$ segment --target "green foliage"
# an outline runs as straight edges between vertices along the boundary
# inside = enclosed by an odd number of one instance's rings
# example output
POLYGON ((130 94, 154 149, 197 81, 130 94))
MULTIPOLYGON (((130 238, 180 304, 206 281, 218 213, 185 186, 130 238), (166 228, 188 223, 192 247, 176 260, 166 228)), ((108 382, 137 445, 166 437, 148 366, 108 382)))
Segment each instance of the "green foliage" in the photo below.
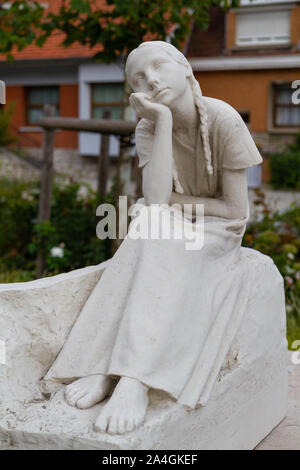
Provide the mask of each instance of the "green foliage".
POLYGON ((36 183, 25 183, 15 180, 16 181, 1 179, 0 182, 0 254, 1 252, 0 265, 4 265, 6 269, 14 269, 18 268, 28 270, 33 269, 33 260, 27 255, 27 245, 31 242, 33 225, 38 209, 38 196, 36 183))
POLYGON ((259 221, 253 221, 247 228, 243 241, 243 245, 257 250, 271 257, 282 275, 284 280, 286 301, 287 321, 287 335, 290 348, 294 339, 300 339, 300 204, 292 204, 289 210, 282 213, 271 213, 266 204, 264 194, 258 190, 256 204, 262 208, 262 215, 259 221))
POLYGON ((188 35, 193 21, 201 28, 206 29, 209 24, 209 12, 211 7, 221 6, 225 9, 239 6, 240 0, 126 0, 106 0, 100 7, 92 0, 72 0, 68 2, 62 0, 58 12, 48 12, 43 15, 43 10, 36 2, 16 1, 10 10, 0 10, 0 22, 2 30, 0 34, 0 51, 10 53, 14 44, 20 49, 34 42, 39 46, 43 45, 47 38, 56 31, 61 31, 65 33, 64 45, 68 46, 76 42, 93 47, 97 45, 103 46, 96 56, 99 60, 109 62, 125 57, 131 50, 139 45, 150 34, 152 39, 165 40, 172 30, 171 42, 179 48, 181 43, 188 35), (31 28, 34 23, 35 29, 31 28))
POLYGON ((16 141, 16 137, 11 134, 11 127, 10 127, 12 116, 14 112, 14 106, 12 102, 0 108, 0 145, 7 145, 16 141))
POLYGON ((276 154, 271 156, 270 164, 271 172, 271 183, 275 189, 300 189, 300 132, 297 136, 295 145, 289 145, 286 150, 286 151, 281 154, 276 154))
POLYGON ((38 251, 42 249, 46 252, 48 272, 54 274, 100 263, 111 257, 113 253, 112 240, 99 240, 96 235, 96 226, 99 220, 96 216, 96 209, 100 203, 106 202, 116 205, 116 192, 114 186, 108 195, 100 200, 96 194, 86 184, 86 195, 82 196, 82 185, 72 183, 63 187, 56 185, 53 190, 51 222, 37 223, 39 188, 38 182, 26 183, 1 179, 0 184, 0 273, 15 270, 33 271, 35 267, 35 262, 38 251), (55 252, 60 252, 59 256, 55 256, 55 252))
POLYGON ((4 8, 0 4, 0 52, 7 53, 7 57, 9 61, 13 61, 13 57, 10 53, 14 45, 18 50, 22 50, 25 47, 34 42, 36 35, 33 26, 40 24, 44 10, 37 1, 22 1, 16 0, 10 4, 10 8, 4 8))
POLYGON ((238 0, 224 2, 223 0, 188 0, 165 0, 161 2, 157 0, 107 0, 105 6, 101 8, 93 8, 93 2, 86 0, 73 0, 70 5, 62 4, 60 11, 56 14, 49 14, 52 26, 47 25, 45 29, 45 36, 49 35, 55 29, 62 30, 67 35, 63 43, 67 46, 77 41, 92 47, 102 44, 103 49, 96 54, 96 58, 106 62, 110 62, 127 55, 130 51, 139 45, 150 32, 152 39, 165 40, 169 33, 173 29, 171 41, 175 46, 180 47, 180 42, 187 37, 191 23, 193 19, 200 28, 207 28, 209 21, 209 9, 214 6, 238 6, 238 0))

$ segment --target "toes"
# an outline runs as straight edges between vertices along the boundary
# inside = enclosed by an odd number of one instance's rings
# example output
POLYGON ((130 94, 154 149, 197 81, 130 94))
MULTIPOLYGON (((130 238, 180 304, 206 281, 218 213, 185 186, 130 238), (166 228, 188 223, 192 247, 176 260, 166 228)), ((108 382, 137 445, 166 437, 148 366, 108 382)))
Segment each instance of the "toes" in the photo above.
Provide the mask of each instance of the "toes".
POLYGON ((123 418, 119 418, 118 429, 118 434, 122 434, 126 432, 127 428, 128 419, 124 417, 123 418))
POLYGON ((74 392, 73 393, 69 391, 65 390, 65 398, 68 404, 72 405, 73 406, 75 405, 75 401, 73 400, 74 392))
POLYGON ((109 415, 108 415, 105 413, 101 413, 96 420, 94 424, 94 430, 100 432, 106 432, 108 427, 109 421, 109 415))
POLYGON ((117 434, 119 431, 119 417, 115 415, 113 415, 110 419, 108 428, 107 432, 111 434, 117 434))
POLYGON ((75 406, 76 402, 84 396, 85 392, 82 390, 77 390, 77 391, 67 396, 66 397, 67 402, 72 406, 75 406))
POLYGON ((96 404, 95 401, 95 400, 92 394, 86 394, 77 401, 76 406, 81 409, 85 409, 90 407, 96 404))
POLYGON ((81 388, 77 386, 73 386, 71 389, 71 387, 67 387, 65 390, 65 395, 69 397, 70 398, 72 398, 81 388))
POLYGON ((127 432, 131 432, 134 429, 135 425, 135 421, 133 417, 129 417, 131 418, 128 418, 126 429, 127 432))
POLYGON ((70 389, 72 390, 67 390, 65 391, 65 395, 70 398, 74 397, 79 391, 77 387, 75 388, 70 389))
POLYGON ((142 424, 145 418, 142 415, 138 416, 120 416, 116 415, 110 416, 108 413, 102 412, 95 421, 94 426, 94 431, 107 432, 110 434, 122 434, 133 431, 134 429, 142 424))
POLYGON ((77 386, 73 385, 75 384, 72 384, 68 385, 65 389, 65 396, 71 396, 74 392, 75 391, 77 390, 77 386))
POLYGON ((140 425, 141 421, 139 417, 137 415, 134 419, 134 429, 140 425))
POLYGON ((67 397, 66 396, 66 401, 70 406, 74 406, 76 405, 76 401, 74 401, 74 400, 67 397))
POLYGON ((137 427, 144 423, 145 418, 145 414, 141 414, 137 416, 135 420, 135 427, 137 427))

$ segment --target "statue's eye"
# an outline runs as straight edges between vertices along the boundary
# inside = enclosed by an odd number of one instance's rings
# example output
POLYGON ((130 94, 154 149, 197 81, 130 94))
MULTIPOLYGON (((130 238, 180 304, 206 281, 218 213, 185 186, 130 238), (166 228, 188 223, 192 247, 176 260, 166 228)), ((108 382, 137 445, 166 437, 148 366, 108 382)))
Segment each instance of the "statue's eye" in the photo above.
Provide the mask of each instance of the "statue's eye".
POLYGON ((160 60, 156 60, 153 65, 155 67, 153 68, 158 68, 165 63, 165 60, 163 59, 158 59, 160 60))
POLYGON ((141 74, 137 74, 134 78, 134 85, 140 85, 138 84, 142 81, 142 77, 143 78, 141 74))

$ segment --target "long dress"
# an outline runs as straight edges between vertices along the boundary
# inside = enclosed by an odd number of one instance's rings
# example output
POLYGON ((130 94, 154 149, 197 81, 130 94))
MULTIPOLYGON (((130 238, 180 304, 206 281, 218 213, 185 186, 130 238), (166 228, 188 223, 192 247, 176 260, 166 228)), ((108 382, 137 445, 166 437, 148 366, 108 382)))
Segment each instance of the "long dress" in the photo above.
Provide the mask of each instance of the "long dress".
MULTIPOLYGON (((240 262, 240 247, 249 214, 248 207, 248 215, 241 219, 230 219, 208 216, 204 216, 204 246, 197 250, 186 250, 186 239, 135 239, 127 236, 111 260, 80 313, 62 349, 44 379, 67 383, 78 378, 96 374, 133 377, 151 388, 163 390, 180 403, 191 408, 206 404, 244 314, 252 281, 246 265, 240 262)), ((238 113, 229 105, 219 100, 204 97, 208 115, 209 135, 214 172, 213 176, 207 176, 199 128, 196 149, 184 144, 173 134, 174 185, 188 195, 211 197, 222 197, 222 169, 244 169, 261 163, 262 159, 247 128, 238 113)), ((144 167, 150 160, 154 129, 153 122, 142 119, 136 128, 136 143, 140 167, 144 167)), ((144 215, 151 209, 145 206, 144 215)))

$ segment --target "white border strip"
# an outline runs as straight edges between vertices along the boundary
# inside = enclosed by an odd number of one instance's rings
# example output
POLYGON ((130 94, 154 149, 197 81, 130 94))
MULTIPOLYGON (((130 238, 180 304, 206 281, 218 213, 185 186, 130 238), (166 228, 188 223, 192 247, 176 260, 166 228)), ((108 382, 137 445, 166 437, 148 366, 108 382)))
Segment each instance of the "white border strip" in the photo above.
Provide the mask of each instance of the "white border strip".
POLYGON ((191 66, 194 71, 213 71, 259 69, 271 69, 300 68, 300 53, 287 56, 279 55, 278 56, 244 57, 225 57, 206 59, 198 58, 188 59, 191 66))

